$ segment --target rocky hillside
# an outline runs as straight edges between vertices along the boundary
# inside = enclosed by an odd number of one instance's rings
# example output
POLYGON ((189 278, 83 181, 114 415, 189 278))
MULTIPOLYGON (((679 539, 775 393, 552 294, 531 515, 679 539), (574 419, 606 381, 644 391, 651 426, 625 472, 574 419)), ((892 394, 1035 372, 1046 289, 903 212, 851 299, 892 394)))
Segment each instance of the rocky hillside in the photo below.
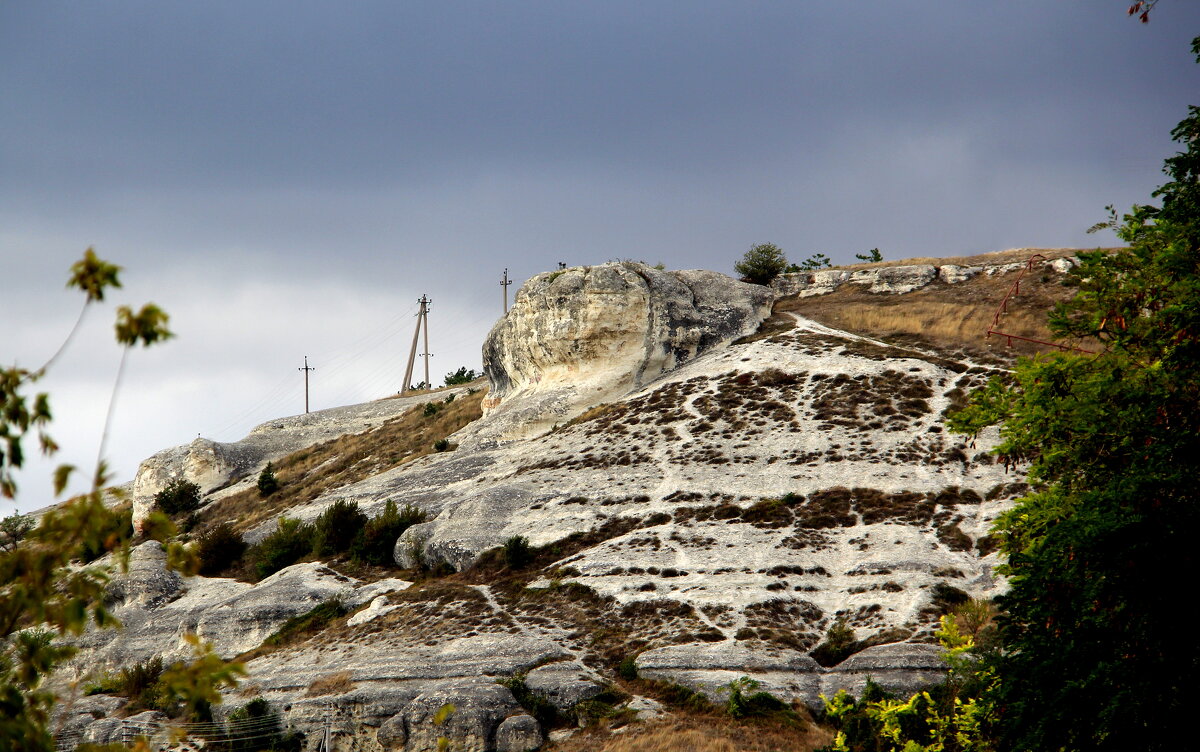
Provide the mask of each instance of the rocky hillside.
MULTIPOLYGON (((124 630, 88 632, 81 640, 78 676, 94 676, 156 657, 185 657, 189 630, 211 640, 223 656, 245 659, 249 678, 216 709, 221 716, 261 696, 315 749, 326 737, 338 749, 433 750, 444 737, 459 750, 566 748, 571 727, 601 718, 608 728, 670 712, 684 688, 717 701, 731 681, 750 676, 779 698, 817 710, 821 693, 861 689, 868 677, 901 692, 938 679, 943 667, 932 634, 947 605, 966 595, 988 598, 1002 590, 987 525, 1023 488, 1020 474, 992 462, 993 434, 971 440, 947 433, 944 416, 1008 361, 973 332, 911 324, 943 304, 968 305, 989 319, 1032 251, 949 264, 875 265, 788 275, 766 289, 708 272, 665 272, 630 262, 578 268, 533 277, 483 345, 489 392, 476 386, 272 421, 234 445, 202 441, 160 453, 143 464, 135 488, 136 518, 169 479, 182 476, 201 484, 207 504, 192 535, 223 521, 233 522, 250 543, 278 531, 280 517, 313 521, 337 502, 353 502, 370 517, 382 514, 388 502, 419 508, 426 520, 407 528, 393 546, 394 567, 362 566, 341 556, 300 562, 255 583, 245 563, 218 576, 182 578, 166 571, 160 545, 144 543, 111 591, 124 630), (813 653, 836 622, 855 629, 857 652, 837 665, 822 666, 813 653), (287 503, 257 501, 250 486, 268 459, 282 469, 287 503), (315 627, 297 631, 295 617, 307 618, 333 599, 341 604, 315 627), (870 310, 891 309, 885 338, 866 330, 870 310)), ((66 706, 60 739, 107 741, 137 724, 156 730, 164 718, 152 713, 126 719, 123 698, 97 693, 66 706)), ((1063 296, 1072 255, 1059 251, 1027 277, 1013 316, 1063 296)))

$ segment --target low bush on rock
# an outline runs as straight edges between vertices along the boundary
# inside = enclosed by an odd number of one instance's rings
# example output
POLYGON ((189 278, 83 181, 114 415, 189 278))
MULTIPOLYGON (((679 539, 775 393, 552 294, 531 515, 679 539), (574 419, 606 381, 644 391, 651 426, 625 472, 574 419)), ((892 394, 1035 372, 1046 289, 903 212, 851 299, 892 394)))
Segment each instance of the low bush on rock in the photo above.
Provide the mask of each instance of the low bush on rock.
POLYGON ((200 506, 200 490, 198 485, 194 483, 181 478, 177 478, 170 481, 165 487, 155 494, 154 501, 155 507, 167 514, 173 516, 177 514, 193 511, 200 506))
POLYGON ((519 569, 529 564, 533 558, 533 551, 528 540, 525 536, 515 535, 506 540, 504 544, 504 562, 510 569, 519 569))
POLYGON ((281 517, 277 523, 277 529, 252 548, 255 573, 260 580, 297 562, 312 553, 314 531, 313 526, 291 518, 281 517))
POLYGON ((264 641, 264 645, 276 647, 295 642, 311 634, 321 631, 336 619, 346 614, 346 609, 338 599, 331 599, 322 603, 305 613, 291 618, 264 641))
POLYGON ((325 510, 314 522, 313 551, 314 555, 321 557, 347 552, 369 519, 359 508, 357 503, 342 500, 336 502, 325 510))
POLYGON ((263 698, 256 698, 246 705, 231 712, 227 720, 223 740, 229 752, 300 752, 303 746, 304 735, 295 731, 284 731, 279 715, 263 698))
POLYGON ((399 537, 411 526, 426 521, 427 515, 417 507, 408 504, 400 510, 394 501, 388 500, 384 511, 381 515, 366 522, 352 544, 350 550, 350 556, 355 561, 384 567, 393 563, 394 547, 399 537))
POLYGON ((279 481, 274 473, 272 463, 268 462, 267 466, 261 472, 257 481, 257 486, 260 496, 264 497, 268 496, 278 490, 279 486, 279 481))
POLYGON ((831 667, 837 665, 854 653, 863 649, 863 645, 857 641, 855 631, 842 619, 838 619, 831 624, 827 631, 825 641, 812 651, 811 655, 816 662, 824 667, 831 667))
POLYGON ((213 576, 223 571, 242 558, 247 548, 246 543, 229 522, 223 522, 203 532, 197 539, 197 554, 200 562, 198 571, 200 575, 213 576))

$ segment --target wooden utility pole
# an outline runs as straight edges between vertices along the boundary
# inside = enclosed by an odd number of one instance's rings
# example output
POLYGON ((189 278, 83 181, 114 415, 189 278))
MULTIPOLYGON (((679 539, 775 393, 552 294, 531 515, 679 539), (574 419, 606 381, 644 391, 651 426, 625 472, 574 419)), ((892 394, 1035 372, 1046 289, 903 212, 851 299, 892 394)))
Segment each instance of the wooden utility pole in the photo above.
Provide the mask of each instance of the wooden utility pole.
POLYGON ((508 306, 507 291, 512 282, 508 277, 507 268, 505 268, 502 279, 500 283, 503 291, 504 313, 506 314, 508 310, 508 306))
POLYGON ((305 384, 305 414, 309 413, 309 376, 308 372, 315 370, 315 367, 310 367, 307 362, 307 356, 304 356, 304 366, 298 369, 304 372, 305 384))
POLYGON ((420 306, 417 315, 417 322, 408 359, 401 392, 410 391, 412 374, 417 350, 417 345, 423 326, 425 327, 425 380, 426 388, 430 388, 429 379, 429 365, 427 318, 428 305, 432 302, 424 294, 418 302, 420 306))

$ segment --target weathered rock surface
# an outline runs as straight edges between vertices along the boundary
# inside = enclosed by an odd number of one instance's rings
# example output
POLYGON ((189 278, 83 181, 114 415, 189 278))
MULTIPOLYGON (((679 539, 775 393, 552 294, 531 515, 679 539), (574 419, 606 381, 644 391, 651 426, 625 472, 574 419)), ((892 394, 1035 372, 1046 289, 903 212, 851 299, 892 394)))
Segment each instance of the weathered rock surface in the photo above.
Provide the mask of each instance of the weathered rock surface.
MULTIPOLYGON (((396 561, 465 570, 516 534, 558 553, 550 567, 528 572, 527 589, 489 581, 486 568, 463 578, 360 582, 315 563, 293 566, 254 586, 217 578, 175 578, 162 570, 162 548, 148 544, 135 551, 130 573, 112 584, 123 632, 85 634, 79 668, 125 666, 157 654, 184 657, 183 632, 196 630, 228 658, 256 646, 286 620, 333 596, 357 611, 326 632, 250 660, 245 693, 228 696, 226 709, 258 693, 314 745, 328 727, 337 748, 406 750, 432 748, 441 734, 477 749, 520 749, 543 732, 494 679, 524 674, 527 687, 564 711, 600 693, 619 661, 633 657, 642 676, 676 681, 720 700, 722 686, 748 675, 779 696, 819 707, 819 694, 859 689, 868 677, 905 692, 940 676, 933 589, 947 584, 979 598, 1001 593, 987 536, 990 523, 1024 487, 986 453, 999 437, 987 431, 971 445, 945 431, 944 416, 965 391, 986 381, 996 368, 930 351, 889 345, 795 317, 794 326, 742 338, 761 320, 770 291, 692 272, 667 274, 636 265, 618 264, 537 277, 488 340, 496 403, 484 418, 455 435, 458 451, 434 454, 339 488, 285 514, 309 521, 338 500, 352 501, 373 516, 389 501, 418 506, 430 516, 396 541, 396 561), (856 630, 858 638, 908 639, 870 648, 827 670, 808 655, 839 618, 856 630), (437 725, 432 718, 449 702, 456 710, 437 725), (606 402, 574 423, 562 418, 606 402)), ((968 278, 989 271, 947 266, 894 271, 855 281, 841 269, 810 274, 812 291, 852 283, 882 290, 968 278)), ((276 526, 272 518, 246 535, 252 542, 276 526)))
POLYGON ((443 685, 420 694, 409 703, 400 714, 400 722, 392 718, 387 736, 392 746, 402 737, 404 741, 402 747, 391 747, 406 752, 436 752, 447 747, 439 745, 439 740, 444 739, 456 749, 465 752, 491 752, 496 749, 497 729, 508 716, 521 714, 521 709, 507 688, 483 679, 467 679, 443 685), (401 722, 403 727, 402 735, 394 730, 401 722))
POLYGON ((621 262, 536 275, 521 288, 510 311, 493 327, 484 344, 483 365, 492 387, 486 402, 491 419, 479 426, 476 438, 513 439, 539 434, 580 414, 585 408, 619 397, 708 350, 753 332, 770 311, 772 299, 769 289, 736 281, 724 275, 706 271, 662 271, 641 263, 621 262))
POLYGON ((561 712, 568 712, 579 703, 596 697, 604 691, 603 681, 596 673, 576 661, 551 663, 534 669, 526 674, 525 683, 528 689, 544 697, 561 712))
MULTIPOLYGON (((118 600, 113 614, 124 624, 121 630, 90 630, 76 640, 83 650, 75 662, 81 669, 108 670, 123 668, 160 654, 169 661, 190 656, 191 648, 182 638, 187 631, 213 642, 215 650, 226 659, 256 647, 288 619, 308 611, 322 602, 337 597, 353 604, 359 582, 335 572, 318 563, 306 563, 287 568, 253 586, 227 579, 198 577, 184 578, 165 570, 165 556, 159 543, 150 541, 133 549, 129 575, 117 578, 111 590, 118 600)), ((378 588, 365 589, 368 600, 378 594, 378 588)))
POLYGON ((495 746, 496 752, 527 752, 538 749, 542 742, 542 734, 538 723, 533 717, 527 714, 507 717, 497 728, 495 738, 495 746))
MULTIPOLYGON (((415 396, 387 399, 271 420, 256 427, 242 441, 221 443, 199 437, 190 443, 160 451, 141 463, 132 484, 132 494, 135 525, 140 525, 152 508, 154 496, 172 480, 183 479, 197 484, 205 494, 240 478, 246 480, 228 489, 233 492, 256 480, 257 474, 266 463, 303 448, 344 435, 367 430, 426 401, 427 397, 415 396)), ((466 389, 446 390, 445 395, 456 394, 466 389)))
MULTIPOLYGON (((844 284, 864 286, 869 292, 879 294, 901 294, 920 289, 935 281, 950 284, 962 283, 983 272, 989 276, 1017 271, 1025 267, 1027 261, 967 266, 952 264, 938 265, 920 264, 893 266, 880 266, 851 271, 834 269, 781 274, 771 282, 771 287, 779 297, 792 296, 808 297, 832 293, 844 284)), ((1073 255, 1036 262, 1063 274, 1079 264, 1073 255)))

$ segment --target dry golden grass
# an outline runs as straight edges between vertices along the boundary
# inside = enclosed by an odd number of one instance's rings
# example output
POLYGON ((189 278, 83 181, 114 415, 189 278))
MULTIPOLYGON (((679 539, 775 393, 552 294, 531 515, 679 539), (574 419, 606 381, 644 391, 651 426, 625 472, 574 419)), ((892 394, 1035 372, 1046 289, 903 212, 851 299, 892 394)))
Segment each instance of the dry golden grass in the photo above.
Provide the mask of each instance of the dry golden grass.
POLYGON ((481 389, 472 394, 463 394, 447 405, 443 400, 432 401, 440 407, 434 416, 423 415, 424 405, 419 405, 401 415, 365 432, 343 436, 291 454, 272 464, 280 486, 279 490, 264 499, 253 486, 212 504, 202 512, 201 527, 227 520, 236 520, 235 527, 243 531, 281 511, 314 500, 327 491, 350 484, 434 452, 433 444, 482 416, 481 403, 487 389, 481 389))
MULTIPOLYGON (((1016 248, 974 255, 950 257, 919 257, 897 260, 888 260, 872 263, 863 263, 838 266, 833 268, 854 270, 919 264, 944 265, 950 264, 963 266, 982 265, 995 265, 1027 260, 1031 255, 1039 254, 1049 259, 1075 255, 1081 249, 1073 248, 1016 248)), ((1117 250, 1112 247, 1101 250, 1117 250)))
POLYGON ((622 732, 615 734, 603 727, 579 732, 561 743, 548 746, 550 752, 809 752, 831 743, 833 734, 811 723, 802 729, 778 724, 750 721, 739 721, 719 716, 699 715, 681 717, 659 722, 623 727, 622 732))
POLYGON ((312 681, 305 692, 305 697, 314 697, 335 694, 340 694, 350 691, 355 686, 351 679, 351 672, 347 671, 340 672, 320 677, 312 681))
MULTIPOLYGON (((872 294, 857 286, 845 285, 830 294, 805 298, 793 297, 779 300, 774 310, 793 312, 833 327, 877 338, 916 339, 937 347, 989 352, 1002 357, 1048 351, 1054 348, 1015 340, 1010 345, 1006 338, 987 334, 997 310, 1020 273, 1015 271, 992 277, 981 275, 957 284, 933 283, 916 291, 900 295, 872 294)), ((1057 302, 1069 299, 1077 289, 1063 284, 1067 276, 1039 268, 1025 274, 1021 281, 1019 293, 1010 300, 1007 313, 1002 314, 995 329, 1006 333, 1047 341, 1054 340, 1046 325, 1047 314, 1057 302)), ((1088 348, 1088 343, 1065 343, 1088 348)), ((940 259, 939 264, 952 260, 940 259)))

